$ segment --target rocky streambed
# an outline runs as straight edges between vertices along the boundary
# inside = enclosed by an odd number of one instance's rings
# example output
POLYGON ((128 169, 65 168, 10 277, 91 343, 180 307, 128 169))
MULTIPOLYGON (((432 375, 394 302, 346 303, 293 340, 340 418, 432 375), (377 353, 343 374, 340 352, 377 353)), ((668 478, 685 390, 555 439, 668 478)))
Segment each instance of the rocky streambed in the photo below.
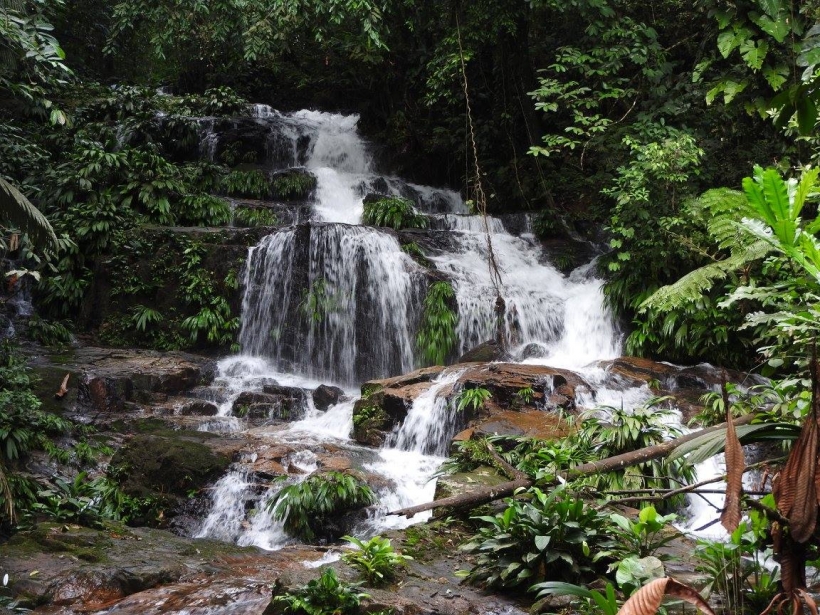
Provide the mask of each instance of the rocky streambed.
MULTIPOLYGON (((723 376, 708 365, 682 368, 629 357, 605 361, 581 372, 538 365, 474 361, 446 367, 425 368, 402 376, 366 382, 360 393, 313 382, 309 387, 278 381, 270 375, 246 376, 227 386, 222 365, 210 358, 184 353, 78 348, 61 355, 47 355, 32 347, 30 354, 44 391, 56 390, 65 373, 69 373, 70 393, 54 405, 68 416, 95 426, 114 449, 112 457, 96 473, 113 472, 129 495, 157 498, 158 514, 144 523, 157 527, 127 527, 114 524, 95 530, 70 524, 42 523, 18 532, 0 546, 0 573, 10 575, 6 591, 42 613, 264 613, 268 608, 274 587, 296 587, 317 576, 316 565, 333 565, 342 578, 354 579, 354 571, 327 554, 340 548, 335 545, 309 546, 287 539, 272 550, 233 544, 248 536, 255 509, 277 478, 325 470, 357 471, 382 494, 396 488, 395 478, 385 477, 369 465, 434 388, 447 423, 446 448, 455 440, 493 434, 548 438, 564 435, 567 426, 561 417, 601 403, 617 403, 618 395, 669 395, 686 418, 698 408, 698 396, 717 387, 723 376), (241 472, 251 487, 237 507, 248 516, 223 522, 223 541, 200 537, 205 519, 214 512, 214 487, 230 473, 241 472), (307 415, 319 420, 346 411, 345 422, 328 422, 334 430, 343 424, 350 431, 327 438, 301 436, 292 427, 307 415), (492 394, 479 409, 458 413, 454 402, 460 390, 483 387, 492 394), (312 461, 307 469, 300 455, 308 453, 312 461)), ((374 605, 393 608, 396 613, 516 613, 530 606, 461 585, 454 572, 469 567, 469 558, 455 547, 466 537, 460 523, 434 522, 391 530, 382 510, 359 528, 392 536, 396 545, 417 557, 397 584, 386 589, 369 591, 374 605)), ((441 497, 500 480, 491 469, 482 470, 440 479, 437 492, 441 497)), ((34 455, 27 471, 44 477, 73 471, 34 455)))

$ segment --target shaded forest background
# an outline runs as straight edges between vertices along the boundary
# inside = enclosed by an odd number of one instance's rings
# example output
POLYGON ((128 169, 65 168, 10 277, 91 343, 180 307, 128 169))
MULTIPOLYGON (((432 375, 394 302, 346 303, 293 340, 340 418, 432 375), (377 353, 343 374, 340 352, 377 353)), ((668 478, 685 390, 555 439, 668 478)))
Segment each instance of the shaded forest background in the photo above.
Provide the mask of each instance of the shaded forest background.
MULTIPOLYGON (((361 113, 361 129, 379 145, 386 169, 420 182, 460 189, 468 202, 477 203, 477 179, 469 130, 472 122, 481 181, 489 212, 532 211, 536 233, 543 239, 579 234, 609 245, 600 263, 610 304, 630 328, 626 352, 685 362, 700 360, 741 367, 793 365, 797 358, 759 350, 778 338, 770 324, 750 325, 746 317, 760 307, 760 297, 718 305, 742 287, 782 283, 793 278, 787 265, 770 265, 766 251, 737 255, 730 240, 709 230, 712 219, 738 216, 737 190, 756 164, 793 176, 817 157, 817 64, 820 59, 819 3, 775 0, 673 2, 480 0, 476 2, 244 0, 35 1, 2 0, 0 52, 0 172, 50 218, 60 239, 45 256, 31 251, 26 267, 43 275, 37 291, 45 317, 82 322, 82 305, 92 291, 95 263, 123 254, 127 229, 148 223, 210 225, 219 207, 206 200, 216 171, 187 163, 182 145, 193 140, 191 116, 241 112, 245 101, 265 103, 284 111, 306 107, 361 113), (721 271, 658 308, 644 302, 656 290, 701 267, 723 262, 721 271), (169 104, 156 95, 159 86, 177 97, 169 104), (157 126, 157 110, 172 118, 157 126)), ((224 304, 206 306, 221 323, 192 336, 196 345, 228 345, 234 316, 224 304)), ((208 304, 205 291, 188 300, 208 304)))

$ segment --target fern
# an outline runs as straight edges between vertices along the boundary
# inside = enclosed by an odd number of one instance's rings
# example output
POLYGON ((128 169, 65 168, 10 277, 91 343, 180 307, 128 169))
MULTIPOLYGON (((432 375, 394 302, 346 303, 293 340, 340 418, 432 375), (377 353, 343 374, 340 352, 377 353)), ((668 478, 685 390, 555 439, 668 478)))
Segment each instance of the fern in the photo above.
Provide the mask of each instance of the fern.
POLYGON ((715 283, 729 278, 732 274, 765 257, 772 251, 771 243, 754 236, 740 221, 754 217, 755 209, 742 192, 724 188, 706 191, 690 207, 690 214, 706 221, 707 232, 718 248, 718 254, 729 252, 727 256, 690 272, 672 284, 661 287, 643 301, 638 308, 642 311, 663 312, 681 308, 700 300, 705 293, 711 290, 715 283))

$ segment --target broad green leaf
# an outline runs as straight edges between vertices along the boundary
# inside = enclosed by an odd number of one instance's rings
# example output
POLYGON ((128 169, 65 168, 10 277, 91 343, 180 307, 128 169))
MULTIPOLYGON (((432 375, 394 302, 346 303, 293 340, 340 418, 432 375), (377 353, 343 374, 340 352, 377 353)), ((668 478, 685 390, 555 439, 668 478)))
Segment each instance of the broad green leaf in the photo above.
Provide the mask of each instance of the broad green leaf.
POLYGON ((800 134, 806 136, 811 135, 817 121, 817 108, 813 100, 807 97, 803 97, 797 104, 797 113, 798 129, 800 134))
POLYGON ((762 68, 762 74, 772 89, 778 91, 787 80, 789 73, 788 68, 782 65, 775 66, 777 67, 766 66, 762 68))
POLYGON ((764 41, 754 41, 750 39, 743 42, 740 46, 740 53, 747 65, 751 68, 756 71, 761 69, 765 58, 768 52, 768 44, 764 41))
POLYGON ((754 21, 757 26, 762 30, 771 36, 779 43, 783 43, 787 35, 790 33, 791 29, 786 15, 780 15, 777 19, 773 19, 766 15, 763 15, 754 21))

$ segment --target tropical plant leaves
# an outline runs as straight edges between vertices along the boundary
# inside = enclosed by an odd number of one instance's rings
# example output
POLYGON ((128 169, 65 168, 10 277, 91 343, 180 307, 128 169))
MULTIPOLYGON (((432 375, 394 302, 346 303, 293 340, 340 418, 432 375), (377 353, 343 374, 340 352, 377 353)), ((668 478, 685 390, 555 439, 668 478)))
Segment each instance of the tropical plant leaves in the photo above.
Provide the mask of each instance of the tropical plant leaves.
POLYGON ((655 615, 665 596, 681 599, 692 604, 707 615, 715 614, 706 602, 695 589, 668 577, 664 577, 653 581, 644 586, 629 598, 616 615, 655 615))
POLYGON ((0 176, 0 225, 8 224, 27 234, 33 243, 37 246, 44 249, 56 249, 58 244, 57 238, 50 224, 43 214, 14 186, 0 176))

